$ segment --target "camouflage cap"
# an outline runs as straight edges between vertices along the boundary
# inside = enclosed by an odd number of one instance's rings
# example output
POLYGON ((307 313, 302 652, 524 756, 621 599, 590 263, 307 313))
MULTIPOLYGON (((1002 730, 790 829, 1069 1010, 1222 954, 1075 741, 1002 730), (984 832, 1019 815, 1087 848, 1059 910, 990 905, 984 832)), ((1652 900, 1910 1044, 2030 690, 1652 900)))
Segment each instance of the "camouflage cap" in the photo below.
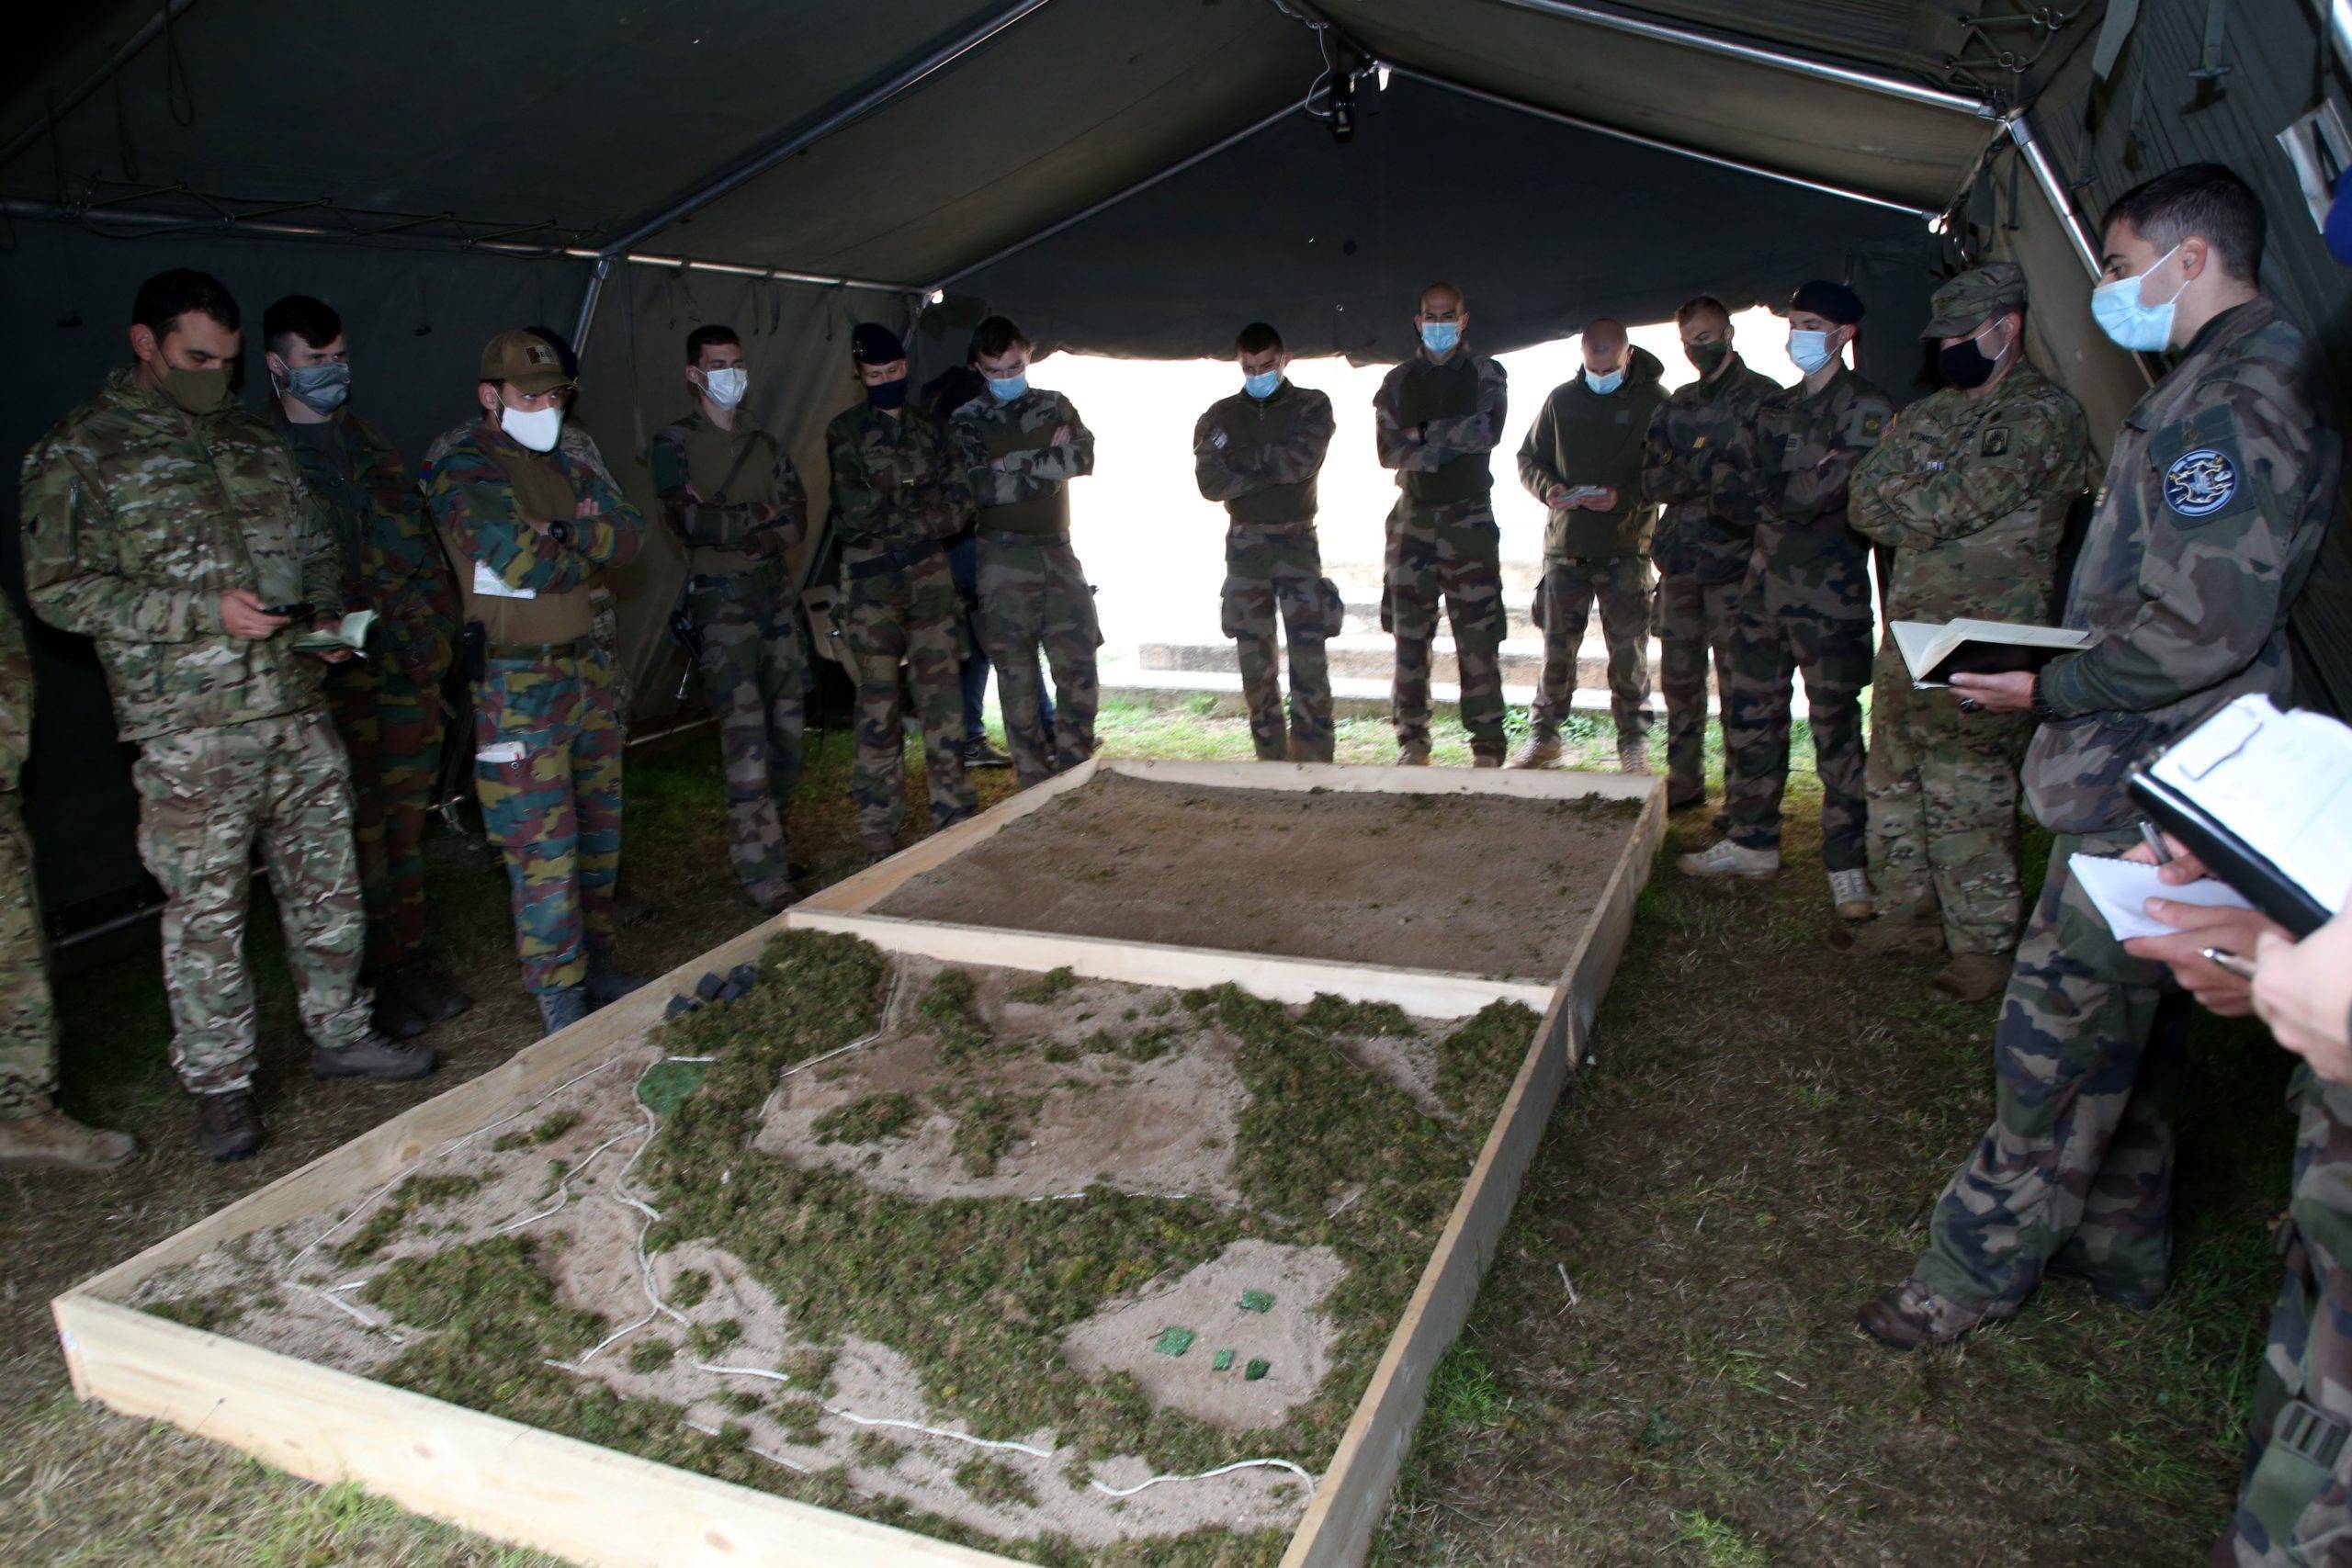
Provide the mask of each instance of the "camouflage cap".
POLYGON ((1996 262, 1958 274, 1937 289, 1932 299, 1931 319, 1920 332, 1923 338, 1954 337, 1973 332, 1996 315, 2022 308, 2027 300, 2022 268, 2015 263, 1996 262))
POLYGON ((480 379, 513 383, 522 393, 537 395, 568 385, 574 378, 565 372, 560 355, 548 342, 529 331, 511 330, 496 333, 483 348, 480 367, 480 379))

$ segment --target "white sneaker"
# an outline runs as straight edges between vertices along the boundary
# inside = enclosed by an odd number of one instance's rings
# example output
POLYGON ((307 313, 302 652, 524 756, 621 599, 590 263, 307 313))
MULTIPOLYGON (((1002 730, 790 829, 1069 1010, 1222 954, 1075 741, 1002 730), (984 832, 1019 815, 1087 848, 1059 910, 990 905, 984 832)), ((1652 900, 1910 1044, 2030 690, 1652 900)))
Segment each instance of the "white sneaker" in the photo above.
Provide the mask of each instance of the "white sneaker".
POLYGON ((1863 920, 1871 918, 1873 911, 1867 872, 1860 867, 1828 872, 1827 878, 1836 912, 1842 919, 1863 920))
POLYGON ((1754 849, 1739 845, 1725 838, 1703 852, 1679 855, 1677 864, 1684 874, 1696 876, 1736 875, 1753 877, 1768 876, 1780 869, 1781 858, 1778 849, 1754 849))

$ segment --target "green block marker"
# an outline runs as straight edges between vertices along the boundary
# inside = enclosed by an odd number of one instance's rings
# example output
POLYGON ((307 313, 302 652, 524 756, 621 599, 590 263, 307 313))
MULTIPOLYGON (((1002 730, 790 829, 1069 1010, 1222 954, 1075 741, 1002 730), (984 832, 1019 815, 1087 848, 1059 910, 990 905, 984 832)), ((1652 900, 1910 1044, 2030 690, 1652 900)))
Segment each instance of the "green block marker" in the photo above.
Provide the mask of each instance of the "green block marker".
POLYGON ((1242 1292, 1238 1304, 1242 1310, 1259 1313, 1268 1312, 1274 1303, 1274 1297, 1269 1292, 1257 1290, 1246 1290, 1242 1292))
POLYGON ((1197 1337, 1194 1331, 1180 1326, 1170 1326, 1164 1329, 1154 1342, 1152 1348, 1160 1353, 1180 1358, 1187 1352, 1197 1337))
POLYGON ((1262 1359, 1253 1359, 1247 1363, 1244 1375, 1246 1381, 1259 1381, 1265 1377, 1270 1370, 1270 1363, 1262 1359))
POLYGON ((1235 1359, 1235 1354, 1230 1348, 1215 1351, 1212 1362, 1212 1370, 1216 1371, 1224 1371, 1231 1369, 1235 1359))
POLYGON ((638 1099, 659 1116, 668 1116, 685 1097, 698 1088, 709 1070, 709 1064, 674 1061, 664 1061, 649 1067, 642 1076, 637 1089, 638 1099))

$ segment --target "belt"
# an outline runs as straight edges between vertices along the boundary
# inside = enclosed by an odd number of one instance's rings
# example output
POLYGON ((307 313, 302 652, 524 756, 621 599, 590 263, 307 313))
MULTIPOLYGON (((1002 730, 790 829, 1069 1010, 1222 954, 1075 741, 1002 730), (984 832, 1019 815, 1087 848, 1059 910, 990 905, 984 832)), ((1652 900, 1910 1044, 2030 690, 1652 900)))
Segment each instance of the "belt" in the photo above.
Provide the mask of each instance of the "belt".
POLYGON ((888 547, 866 558, 843 564, 843 572, 851 580, 863 580, 879 576, 912 566, 924 559, 942 553, 941 543, 931 540, 921 540, 903 546, 888 547))
POLYGON ((997 526, 979 522, 976 526, 978 537, 1014 541, 1024 540, 1042 542, 1066 542, 1071 537, 1068 529, 1035 530, 997 526))
POLYGON ((486 648, 484 657, 492 660, 526 660, 575 658, 594 649, 594 638, 583 637, 559 643, 524 644, 492 644, 486 648))

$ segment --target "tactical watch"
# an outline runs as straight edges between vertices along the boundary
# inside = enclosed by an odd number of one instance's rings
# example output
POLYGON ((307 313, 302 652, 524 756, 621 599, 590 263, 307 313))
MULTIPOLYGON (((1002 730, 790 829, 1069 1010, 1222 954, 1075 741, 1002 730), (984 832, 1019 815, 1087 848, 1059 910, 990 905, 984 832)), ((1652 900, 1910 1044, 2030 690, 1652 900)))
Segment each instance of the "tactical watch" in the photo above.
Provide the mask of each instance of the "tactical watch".
POLYGON ((568 547, 571 539, 571 531, 567 521, 560 519, 548 523, 548 536, 560 545, 568 547))

